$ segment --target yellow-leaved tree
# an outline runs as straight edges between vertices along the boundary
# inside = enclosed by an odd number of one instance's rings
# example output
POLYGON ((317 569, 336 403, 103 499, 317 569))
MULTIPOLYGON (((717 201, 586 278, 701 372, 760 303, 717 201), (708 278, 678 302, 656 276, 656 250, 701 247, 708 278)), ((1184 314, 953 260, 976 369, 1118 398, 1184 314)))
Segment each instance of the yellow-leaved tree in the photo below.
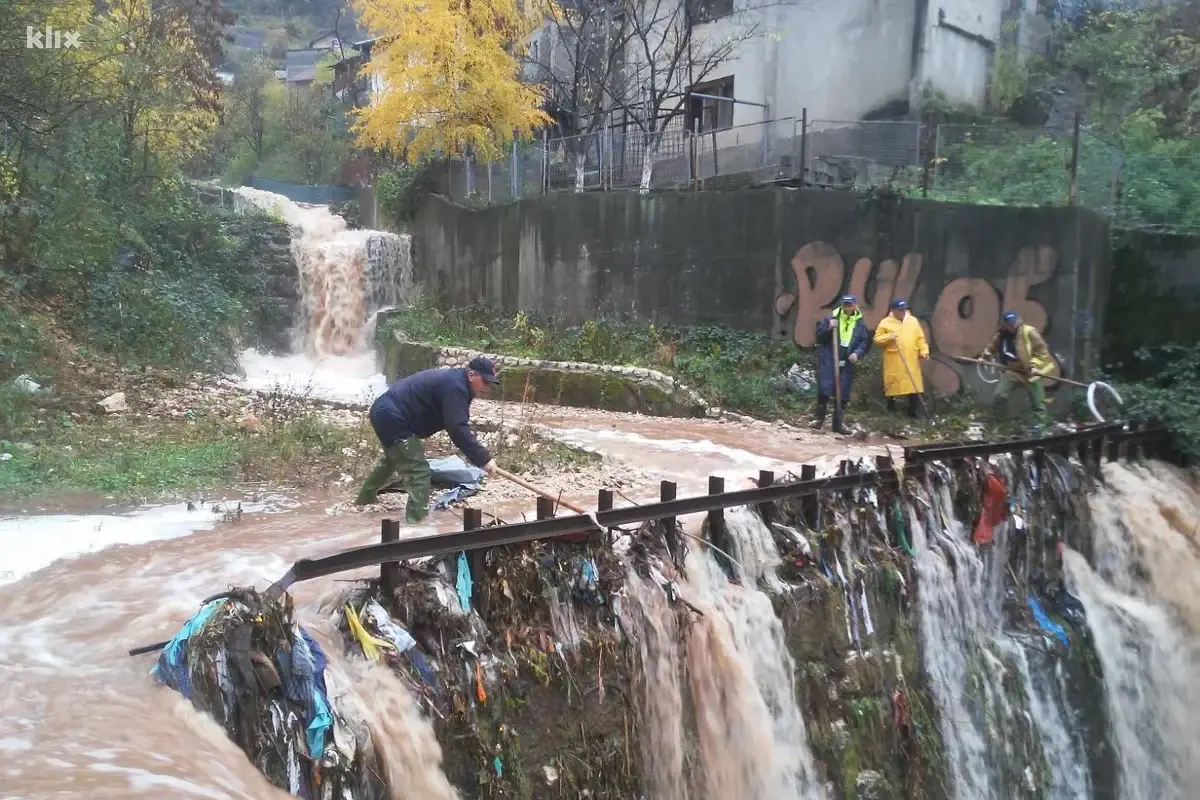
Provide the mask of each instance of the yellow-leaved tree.
POLYGON ((427 154, 461 155, 468 152, 480 159, 495 159, 514 137, 523 137, 550 120, 540 107, 543 99, 536 88, 520 82, 521 54, 526 38, 540 23, 542 14, 533 12, 534 4, 511 0, 355 0, 363 21, 378 39, 365 70, 381 81, 383 90, 374 97, 371 104, 356 111, 355 131, 361 144, 374 149, 388 149, 413 162, 427 154))

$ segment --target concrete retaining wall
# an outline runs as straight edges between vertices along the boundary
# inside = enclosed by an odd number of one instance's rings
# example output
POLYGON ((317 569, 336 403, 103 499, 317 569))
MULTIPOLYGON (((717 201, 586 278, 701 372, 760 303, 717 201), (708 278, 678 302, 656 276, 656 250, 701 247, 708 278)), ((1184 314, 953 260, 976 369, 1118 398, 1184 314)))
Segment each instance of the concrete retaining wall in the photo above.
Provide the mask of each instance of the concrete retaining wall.
POLYGON ((717 416, 720 410, 709 406, 699 394, 669 376, 651 369, 572 362, 557 362, 484 353, 472 350, 406 341, 382 324, 378 343, 387 379, 391 382, 424 369, 465 367, 475 355, 485 355, 497 365, 501 381, 493 395, 494 399, 531 402, 663 416, 684 417, 717 416))

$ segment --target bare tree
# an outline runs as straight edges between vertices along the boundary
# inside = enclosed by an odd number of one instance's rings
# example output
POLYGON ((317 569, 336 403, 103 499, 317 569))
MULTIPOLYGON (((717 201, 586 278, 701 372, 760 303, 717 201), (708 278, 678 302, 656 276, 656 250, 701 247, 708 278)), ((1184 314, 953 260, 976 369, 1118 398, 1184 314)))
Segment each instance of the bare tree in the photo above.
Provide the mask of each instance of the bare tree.
POLYGON ((642 135, 640 189, 645 192, 649 190, 655 157, 667 128, 686 111, 689 88, 714 77, 719 69, 735 58, 743 45, 760 35, 760 13, 768 5, 758 5, 755 0, 735 0, 730 12, 717 19, 712 19, 712 8, 703 0, 614 0, 619 3, 628 28, 627 63, 623 80, 610 84, 610 96, 614 104, 642 135))
POLYGON ((608 123, 615 107, 614 95, 619 92, 625 55, 631 41, 631 28, 619 0, 574 0, 566 3, 547 2, 544 9, 546 20, 527 56, 527 76, 544 87, 548 109, 574 162, 576 192, 584 190, 587 156, 594 139, 592 135, 608 123))

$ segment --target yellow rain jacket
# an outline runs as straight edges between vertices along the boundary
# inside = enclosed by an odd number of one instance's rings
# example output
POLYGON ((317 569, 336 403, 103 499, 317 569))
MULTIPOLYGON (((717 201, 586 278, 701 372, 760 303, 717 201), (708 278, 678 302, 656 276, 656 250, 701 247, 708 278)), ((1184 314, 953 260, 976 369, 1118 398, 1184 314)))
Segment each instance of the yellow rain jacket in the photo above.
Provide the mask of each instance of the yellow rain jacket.
POLYGON ((927 357, 930 351, 923 329, 918 319, 911 312, 907 312, 902 320, 897 320, 890 313, 881 321, 875 332, 874 343, 883 346, 882 371, 885 395, 889 397, 923 393, 923 376, 921 370, 921 357, 927 357), (885 341, 893 334, 897 336, 896 342, 885 341))
MULTIPOLYGON (((1059 367, 1051 353, 1044 338, 1038 330, 1029 324, 1021 323, 1015 335, 1018 360, 1026 373, 1030 375, 1029 380, 1036 381, 1042 377, 1053 378, 1058 377, 1059 367)), ((1001 340, 1001 333, 997 332, 983 353, 985 358, 991 358, 999 352, 1001 340)))

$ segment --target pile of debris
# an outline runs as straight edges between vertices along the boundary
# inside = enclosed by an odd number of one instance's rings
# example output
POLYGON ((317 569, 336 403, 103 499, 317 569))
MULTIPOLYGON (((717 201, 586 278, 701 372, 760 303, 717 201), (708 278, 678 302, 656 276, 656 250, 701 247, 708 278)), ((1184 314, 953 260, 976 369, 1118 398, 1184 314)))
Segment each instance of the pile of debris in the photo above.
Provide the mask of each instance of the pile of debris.
POLYGON ((614 606, 622 587, 626 568, 610 547, 600 542, 572 543, 550 541, 491 549, 483 559, 473 561, 464 553, 406 563, 390 595, 375 580, 351 591, 338 601, 339 626, 351 651, 389 664, 426 708, 444 748, 446 776, 463 791, 479 797, 557 796, 626 799, 642 785, 633 738, 630 675, 614 606))
POLYGON ((196 708, 211 715, 272 784, 301 798, 341 798, 345 800, 381 800, 392 795, 384 779, 378 743, 365 723, 342 716, 331 698, 340 696, 321 646, 294 620, 290 596, 278 602, 251 589, 235 589, 206 599, 198 611, 167 644, 151 673, 159 680, 191 701, 196 708))

